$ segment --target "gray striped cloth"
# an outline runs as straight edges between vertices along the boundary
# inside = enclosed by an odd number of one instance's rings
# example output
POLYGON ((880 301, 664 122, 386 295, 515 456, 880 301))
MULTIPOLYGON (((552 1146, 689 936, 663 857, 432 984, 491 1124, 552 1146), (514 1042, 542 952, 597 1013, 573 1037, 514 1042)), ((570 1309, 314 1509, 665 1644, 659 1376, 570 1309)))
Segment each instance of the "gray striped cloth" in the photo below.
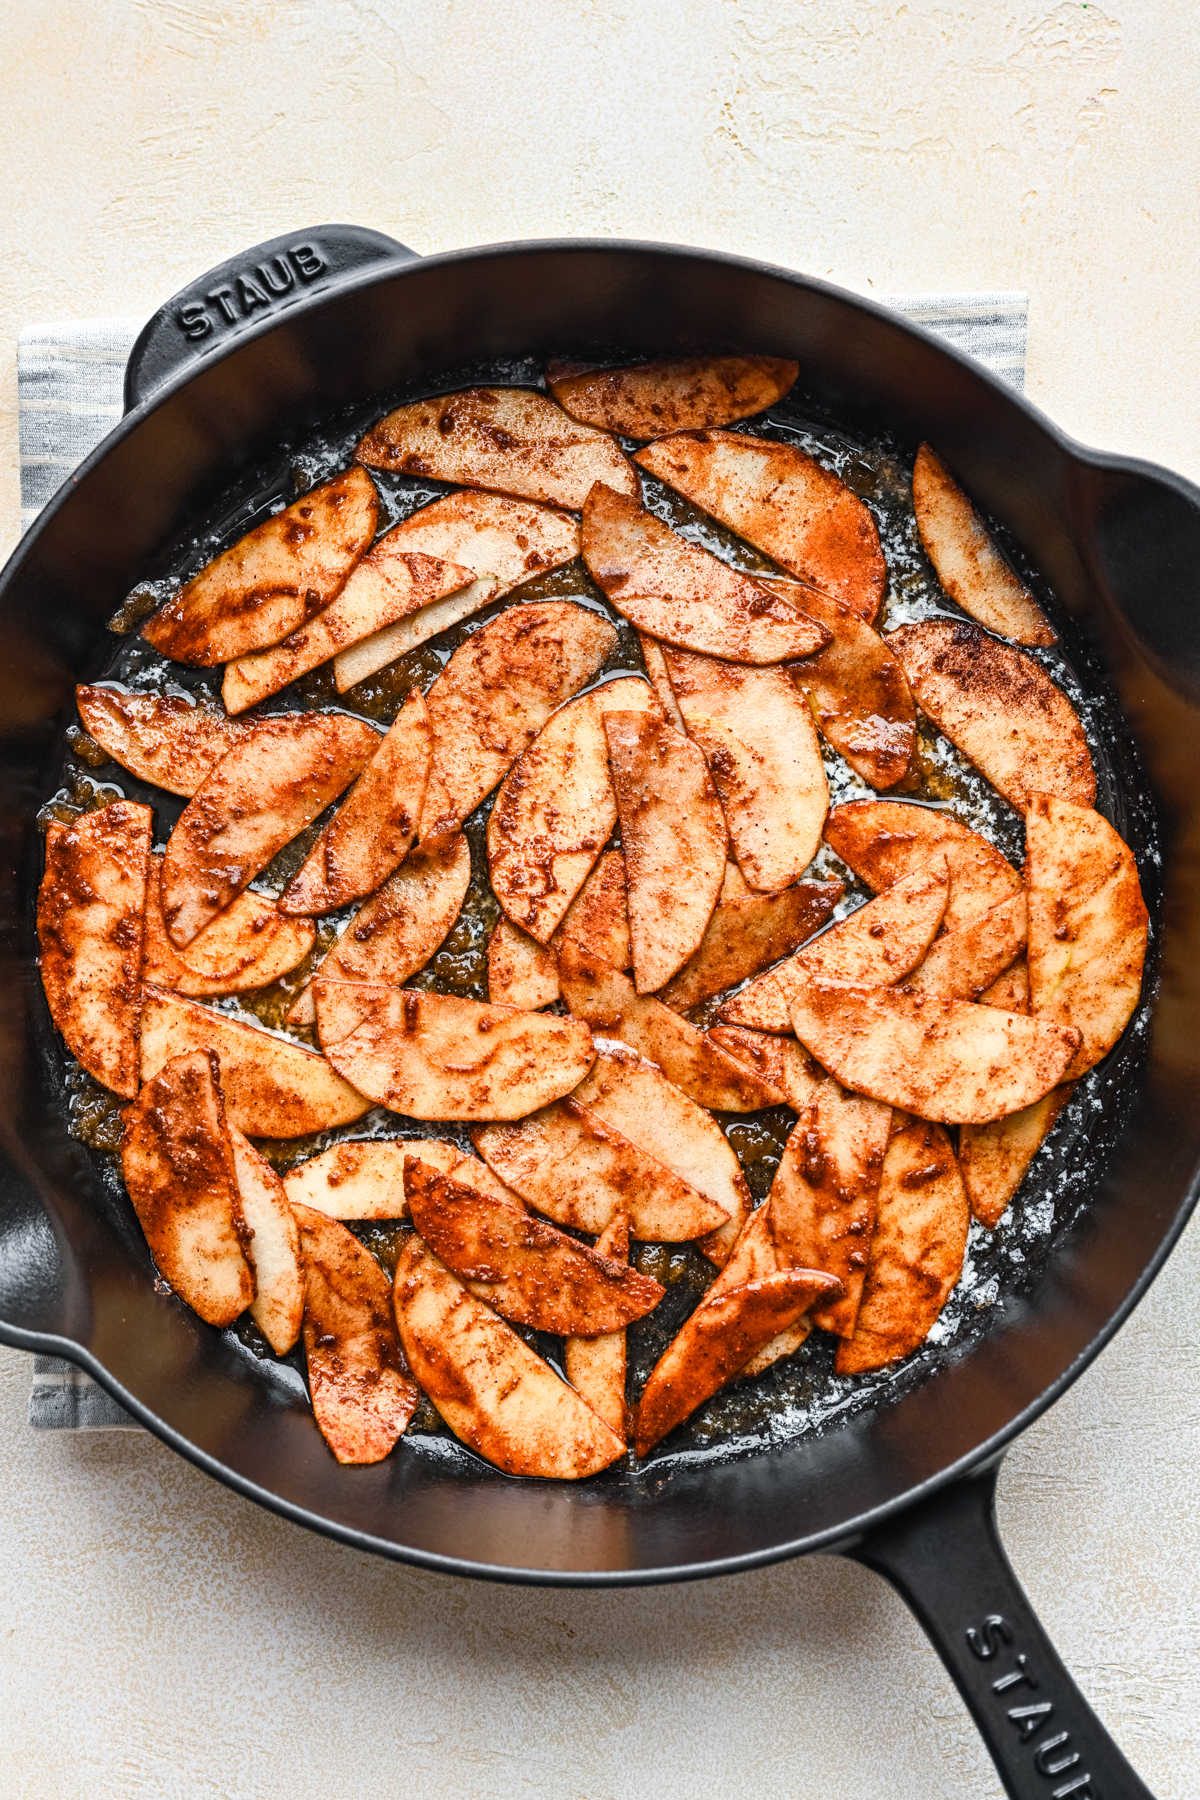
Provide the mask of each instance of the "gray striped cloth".
MULTIPOLYGON (((22 524, 27 529, 65 478, 121 417, 124 366, 140 323, 123 319, 66 322, 27 328, 18 344, 18 374, 22 524)), ((1026 355, 1027 296, 1017 292, 890 297, 886 304, 975 358, 1019 389, 1023 387, 1026 355)), ((125 1411, 85 1374, 60 1358, 34 1357, 29 1423, 38 1428, 93 1429, 135 1428, 125 1411)))

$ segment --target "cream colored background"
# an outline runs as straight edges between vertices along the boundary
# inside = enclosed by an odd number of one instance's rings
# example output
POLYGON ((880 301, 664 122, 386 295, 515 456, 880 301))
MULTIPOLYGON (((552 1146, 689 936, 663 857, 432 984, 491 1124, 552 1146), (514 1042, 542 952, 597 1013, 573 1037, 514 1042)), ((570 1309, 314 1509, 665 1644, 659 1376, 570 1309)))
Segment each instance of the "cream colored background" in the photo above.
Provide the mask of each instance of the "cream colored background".
MULTIPOLYGON (((1200 472, 1196 401, 1200 18, 1191 0, 994 0, 986 6, 930 0, 491 0, 257 0, 9 0, 0 11, 0 436, 0 545, 17 532, 14 341, 22 322, 82 314, 146 312, 187 277, 256 239, 335 217, 389 229, 419 249, 566 232, 641 235, 744 251, 873 291, 1025 286, 1031 294, 1029 390, 1079 437, 1200 472)), ((36 1437, 25 1428, 26 1360, 0 1351, 0 1425, 7 1489, 0 1534, 0 1795, 25 1798, 235 1796, 237 1800, 386 1795, 620 1800, 642 1794, 931 1800, 999 1791, 949 1683, 898 1602, 865 1571, 821 1560, 693 1588, 598 1596, 490 1589, 374 1564, 259 1513, 141 1437, 36 1437)), ((1146 1304, 1102 1360, 1008 1458, 1001 1509, 1012 1554, 1064 1653, 1158 1795, 1188 1800, 1200 1771, 1200 1408, 1196 1395, 1200 1230, 1193 1228, 1146 1304)))

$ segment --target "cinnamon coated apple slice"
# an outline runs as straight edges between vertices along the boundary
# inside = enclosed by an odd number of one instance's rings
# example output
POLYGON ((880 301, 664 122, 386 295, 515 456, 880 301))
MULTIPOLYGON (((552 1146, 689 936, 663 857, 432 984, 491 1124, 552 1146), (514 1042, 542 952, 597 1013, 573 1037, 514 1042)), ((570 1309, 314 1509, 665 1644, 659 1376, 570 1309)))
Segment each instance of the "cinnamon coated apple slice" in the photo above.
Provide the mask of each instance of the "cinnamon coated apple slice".
POLYGON ((191 797, 211 769, 250 728, 246 723, 230 720, 215 706, 194 702, 181 696, 127 692, 106 685, 80 686, 76 690, 76 702, 83 727, 108 756, 139 778, 180 796, 191 797))
POLYGON ((308 919, 285 918, 270 897, 247 889, 223 911, 180 953, 170 941, 161 909, 161 855, 155 852, 150 859, 143 958, 143 979, 182 995, 198 998, 248 991, 267 986, 295 968, 313 948, 316 930, 308 919))
POLYGON ((756 355, 683 357, 609 369, 578 369, 571 364, 551 363, 547 368, 547 384, 560 406, 580 422, 630 437, 648 439, 683 430, 709 429, 747 418, 775 404, 795 382, 799 365, 792 360, 756 355))
POLYGON ((229 1125, 235 1179, 246 1233, 244 1250, 254 1275, 255 1295, 250 1307, 250 1314, 277 1356, 287 1354, 299 1339, 304 1311, 305 1277, 300 1258, 299 1231, 280 1176, 237 1127, 229 1125))
MULTIPOLYGON (((730 864, 720 898, 699 947, 686 964, 661 992, 662 1001, 683 1012, 713 995, 722 992, 777 961, 808 940, 828 920, 843 890, 839 881, 801 881, 777 893, 755 893, 743 884, 736 891, 730 879, 730 864)), ((791 1029, 784 1022, 779 1029, 791 1029)))
POLYGON ((283 1179, 288 1199, 344 1221, 401 1220, 409 1215, 404 1183, 405 1157, 414 1156, 435 1170, 519 1205, 518 1197, 480 1160, 448 1140, 425 1138, 342 1140, 291 1168, 283 1179))
POLYGON ((1025 645, 1049 646, 1057 639, 1036 601, 999 552, 970 501, 928 444, 922 444, 917 453, 912 482, 913 506, 921 542, 947 595, 965 612, 992 631, 1025 645))
POLYGON ((997 848, 939 807, 894 801, 864 800, 845 804, 831 811, 825 827, 826 842, 875 893, 944 858, 950 873, 950 892, 942 924, 949 933, 1021 891, 1021 877, 997 848))

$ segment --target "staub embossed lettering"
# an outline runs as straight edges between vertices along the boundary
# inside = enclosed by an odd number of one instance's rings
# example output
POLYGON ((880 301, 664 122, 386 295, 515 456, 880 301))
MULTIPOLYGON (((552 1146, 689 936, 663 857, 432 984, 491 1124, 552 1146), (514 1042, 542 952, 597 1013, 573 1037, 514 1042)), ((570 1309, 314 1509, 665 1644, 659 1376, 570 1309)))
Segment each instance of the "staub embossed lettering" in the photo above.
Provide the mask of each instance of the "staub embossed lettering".
POLYGON ((302 241, 260 263, 238 271, 227 280, 176 308, 174 318, 184 336, 195 341, 244 321, 301 285, 308 285, 326 271, 326 259, 315 245, 302 241))
POLYGON ((969 1650, 979 1662, 990 1663, 1003 1655, 1006 1667, 989 1684, 1022 1745, 1028 1746, 1031 1770, 1053 1785, 1047 1788, 1048 1800, 1102 1800, 1089 1774, 1079 1766, 1083 1755, 1073 1745, 1069 1729, 1053 1729, 1055 1708, 1052 1699, 1028 1700, 1028 1690, 1038 1690, 1041 1684, 1027 1654, 1017 1649, 1016 1630, 1003 1615, 992 1612, 978 1624, 967 1627, 964 1634, 969 1650), (1019 1703, 1007 1705, 1008 1697, 1020 1694, 1019 1703))

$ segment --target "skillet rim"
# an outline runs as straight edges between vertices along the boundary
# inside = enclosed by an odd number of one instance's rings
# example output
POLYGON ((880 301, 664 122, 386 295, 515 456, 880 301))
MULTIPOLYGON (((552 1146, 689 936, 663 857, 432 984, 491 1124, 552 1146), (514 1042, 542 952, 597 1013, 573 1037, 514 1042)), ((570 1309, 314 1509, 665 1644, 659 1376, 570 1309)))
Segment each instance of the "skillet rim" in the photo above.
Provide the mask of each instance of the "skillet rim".
MULTIPOLYGON (((89 1374, 142 1425, 193 1466, 276 1515, 359 1550, 440 1573, 520 1585, 561 1588, 645 1586, 740 1573, 802 1555, 844 1549, 871 1530, 997 1459, 1014 1439, 1060 1398, 1121 1328, 1148 1292, 1200 1200, 1200 1174, 1198 1170, 1133 1284, 1096 1333, 1036 1397, 975 1449, 879 1506, 822 1531, 747 1552, 695 1562, 634 1569, 568 1571, 486 1563, 398 1544, 312 1512, 261 1486, 198 1447, 132 1395, 86 1347, 57 1334, 31 1330, 0 1319, 0 1344, 66 1359, 89 1374)), ((1158 463, 1086 446, 1069 435, 1021 392, 928 329, 871 298, 766 261, 725 252, 639 239, 571 237, 506 241, 382 263, 349 273, 230 333, 202 354, 188 356, 174 373, 133 406, 67 478, 17 544, 0 572, 0 599, 76 487, 149 417, 203 372, 301 314, 317 312, 359 292, 431 266, 441 267, 562 252, 628 253, 706 263, 774 280, 857 310, 908 335, 988 387, 998 399, 1022 414, 1075 466, 1143 479, 1172 491, 1200 513, 1200 486, 1158 463)))

